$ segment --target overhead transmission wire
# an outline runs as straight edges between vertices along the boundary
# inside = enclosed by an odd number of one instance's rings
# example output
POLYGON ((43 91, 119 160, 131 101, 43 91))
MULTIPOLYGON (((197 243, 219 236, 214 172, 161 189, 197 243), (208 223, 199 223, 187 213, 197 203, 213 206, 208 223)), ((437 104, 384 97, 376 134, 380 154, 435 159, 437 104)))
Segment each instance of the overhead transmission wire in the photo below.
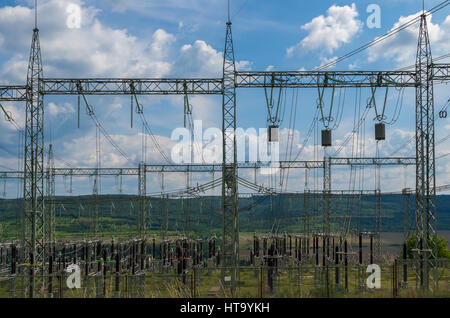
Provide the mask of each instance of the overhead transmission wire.
POLYGON ((150 136, 153 143, 159 152, 166 162, 170 164, 171 162, 167 156, 162 149, 147 121, 144 115, 144 111, 142 106, 139 102, 137 98, 136 94, 133 93, 134 99, 136 103, 137 109, 137 111, 140 116, 140 117, 145 129, 150 136))
MULTIPOLYGON (((296 119, 298 104, 299 90, 297 89, 294 91, 293 89, 291 108, 289 121, 288 140, 286 144, 286 149, 287 161, 291 160, 293 148, 293 143, 295 135, 296 119), (295 94, 295 103, 294 100, 294 92, 295 94)), ((284 179, 283 178, 285 174, 285 192, 287 189, 288 183, 290 170, 288 167, 286 173, 283 169, 280 173, 280 187, 282 191, 284 179)))
MULTIPOLYGON (((396 154, 403 149, 411 143, 416 139, 416 137, 414 134, 410 139, 389 155, 392 156, 396 154)), ((440 112, 444 112, 447 111, 447 110, 450 105, 450 99, 448 99, 447 102, 442 108, 439 112, 438 114, 435 115, 434 119, 435 121, 439 119, 439 114, 440 112)))
POLYGON ((197 151, 197 152, 200 156, 203 164, 205 164, 204 155, 203 157, 202 149, 203 145, 201 144, 199 145, 198 143, 194 142, 194 127, 193 112, 193 108, 189 101, 187 94, 185 96, 185 103, 188 105, 184 105, 189 108, 186 114, 186 115, 188 122, 189 131, 191 132, 191 143, 197 151))
MULTIPOLYGON (((422 15, 419 15, 414 18, 381 36, 376 38, 372 41, 348 53, 336 59, 334 59, 330 62, 314 69, 314 71, 320 71, 326 69, 335 65, 340 62, 353 56, 379 43, 407 28, 416 23, 420 20, 422 15)), ((427 11, 423 13, 426 16, 430 15, 444 8, 449 4, 449 0, 446 0, 427 11)))
MULTIPOLYGON (((360 138, 360 130, 364 131, 363 127, 360 123, 361 115, 361 88, 356 88, 355 101, 354 107, 353 126, 353 131, 357 131, 357 133, 351 134, 352 144, 351 157, 353 158, 360 155, 358 152, 360 141, 365 138, 360 138)), ((343 236, 346 236, 351 220, 351 211, 353 211, 355 202, 353 197, 349 197, 347 200, 347 207, 346 216, 344 221, 344 225, 342 228, 343 232, 343 236)), ((357 174, 358 170, 355 166, 351 166, 349 178, 349 189, 354 191, 356 184, 356 180, 358 179, 360 183, 359 185, 361 186, 361 176, 362 172, 360 170, 359 178, 357 178, 357 174)), ((358 214, 359 216, 359 209, 358 214)))
POLYGON ((128 157, 126 153, 122 150, 118 144, 114 142, 114 141, 107 131, 106 130, 101 124, 100 122, 95 115, 96 114, 92 114, 91 117, 94 121, 98 127, 99 129, 108 141, 122 156, 124 158, 129 162, 133 164, 135 163, 132 159, 128 157))
POLYGON ((87 114, 89 115, 96 125, 96 126, 108 141, 116 150, 116 151, 120 153, 122 157, 132 164, 136 164, 120 147, 112 138, 106 130, 101 124, 97 117, 96 116, 93 109, 89 103, 88 102, 84 94, 83 94, 80 89, 81 96, 82 96, 86 106, 87 114))
POLYGON ((371 108, 370 103, 366 105, 366 107, 361 117, 360 117, 358 122, 354 127, 351 133, 347 135, 346 139, 344 141, 334 153, 332 156, 332 157, 336 157, 346 146, 348 143, 358 131, 365 120, 371 108))
MULTIPOLYGON (((332 157, 335 157, 345 148, 352 138, 354 134, 356 134, 359 130, 361 125, 365 120, 368 114, 369 114, 369 110, 373 107, 375 108, 375 112, 377 113, 376 107, 375 94, 376 90, 372 90, 372 95, 368 102, 365 110, 357 125, 353 128, 352 132, 348 135, 344 141, 335 152, 332 157)), ((399 90, 399 95, 397 99, 397 103, 394 112, 392 120, 385 124, 391 125, 397 122, 400 115, 403 104, 404 88, 399 90)), ((383 108, 383 114, 376 117, 381 119, 381 115, 384 119, 384 110, 386 103, 387 93, 385 97, 385 102, 383 108)))
MULTIPOLYGON (((18 132, 24 137, 25 135, 23 128, 20 127, 14 119, 11 113, 5 110, 5 109, 0 103, 0 108, 3 111, 7 121, 11 123, 18 132)), ((62 162, 65 166, 69 168, 73 168, 69 163, 58 157, 54 155, 54 158, 57 160, 62 162)), ((46 147, 46 151, 48 152, 49 150, 48 146, 44 146, 46 147)))
MULTIPOLYGON (((439 61, 450 57, 450 53, 447 53, 447 54, 434 58, 433 56, 433 62, 439 61)), ((415 63, 414 65, 410 65, 396 70, 398 71, 405 71, 416 67, 415 63)))
MULTIPOLYGON (((390 31, 384 35, 364 45, 359 48, 348 53, 326 64, 314 69, 315 71, 319 71, 330 67, 354 55, 359 53, 376 44, 383 41, 392 36, 416 23, 422 18, 419 14, 418 16, 390 31)), ((446 0, 424 13, 427 16, 436 12, 444 8, 449 4, 449 0, 446 0)), ((295 160, 296 160, 303 150, 305 144, 303 144, 298 153, 295 160)), ((311 125, 311 127, 315 124, 314 119, 311 125)), ((338 153, 342 150, 342 146, 337 152, 338 153)), ((347 142, 351 139, 351 135, 350 135, 347 142)), ((368 111, 364 114, 367 116, 368 111)), ((447 57, 444 56, 440 58, 447 57)), ((307 134, 308 141, 309 139, 307 134)))
MULTIPOLYGON (((365 45, 338 58, 313 70, 319 71, 333 66, 339 62, 365 50, 366 49, 394 35, 404 29, 412 25, 420 20, 421 16, 420 15, 416 17, 383 35, 384 36, 379 37, 365 45)), ((424 13, 427 16, 436 12, 444 8, 449 4, 449 0, 446 0, 424 13)), ((310 134, 311 130, 314 126, 317 119, 317 111, 320 109, 316 109, 316 114, 311 125, 305 140, 309 141, 310 134)), ((299 157, 303 150, 305 145, 304 142, 299 150, 295 160, 299 157)), ((450 54, 448 54, 435 59, 435 61, 448 57, 450 54)), ((343 147, 341 147, 335 152, 334 157, 341 151, 343 147)), ((345 145, 351 139, 351 135, 349 135, 346 140, 345 145)), ((363 116, 364 119, 368 112, 367 108, 363 116)))
MULTIPOLYGON (((407 28, 417 22, 422 18, 419 14, 418 16, 405 23, 398 27, 390 31, 383 36, 379 37, 367 44, 330 62, 318 68, 314 69, 315 71, 319 71, 329 67, 333 66, 339 62, 365 50, 366 49, 386 39, 407 28)), ((449 4, 447 0, 429 10, 428 12, 424 13, 427 16, 436 12, 444 8, 449 4)), ((340 153, 346 144, 350 141, 351 137, 355 132, 355 129, 347 138, 344 142, 344 144, 340 146, 333 156, 335 156, 340 153)), ((395 123, 400 115, 400 111, 399 111, 396 118, 389 124, 395 123)), ((369 108, 367 108, 365 114, 363 114, 363 120, 367 116, 369 108)), ((449 56, 445 55, 438 59, 443 59, 449 56)), ((359 129, 359 125, 355 128, 359 129)), ((402 99, 403 102, 403 96, 402 99)))

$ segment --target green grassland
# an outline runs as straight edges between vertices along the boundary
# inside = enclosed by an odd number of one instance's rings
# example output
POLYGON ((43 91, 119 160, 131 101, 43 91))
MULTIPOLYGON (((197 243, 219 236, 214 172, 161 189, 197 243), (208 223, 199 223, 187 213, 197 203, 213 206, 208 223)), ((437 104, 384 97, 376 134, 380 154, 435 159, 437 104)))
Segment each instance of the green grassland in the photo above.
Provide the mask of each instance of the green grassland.
MULTIPOLYGON (((275 219, 279 221, 278 233, 302 233, 305 225, 305 201, 301 195, 293 196, 279 195, 271 198, 267 196, 260 199, 239 198, 239 228, 241 232, 252 232, 265 233, 270 232, 275 219), (252 206, 257 200, 259 204, 252 206)), ((187 223, 191 237, 205 237, 221 233, 222 229, 222 220, 219 197, 203 197, 202 200, 194 199, 171 199, 167 200, 168 232, 173 235, 183 235, 187 223)), ((117 195, 100 195, 98 209, 100 237, 133 237, 136 230, 136 216, 138 212, 137 196, 117 195)), ((57 238, 74 238, 82 239, 89 236, 92 231, 92 216, 95 212, 93 196, 70 197, 57 197, 59 203, 55 205, 56 225, 57 238)), ((375 221, 374 196, 362 196, 360 200, 337 196, 332 198, 332 230, 338 231, 343 227, 345 215, 352 215, 350 228, 362 231, 374 231, 375 221)), ((0 200, 0 240, 8 240, 17 239, 20 227, 21 200, 0 200)), ((381 228, 383 232, 402 232, 404 221, 403 197, 399 194, 382 197, 382 221, 381 228)), ((146 226, 148 235, 159 235, 164 222, 163 201, 158 198, 149 198, 147 202, 147 211, 146 226)), ((439 231, 450 231, 450 195, 437 196, 437 218, 439 231)), ((310 232, 322 230, 321 197, 309 198, 307 211, 310 216, 310 232)), ((410 197, 410 224, 414 224, 414 196, 410 197)))

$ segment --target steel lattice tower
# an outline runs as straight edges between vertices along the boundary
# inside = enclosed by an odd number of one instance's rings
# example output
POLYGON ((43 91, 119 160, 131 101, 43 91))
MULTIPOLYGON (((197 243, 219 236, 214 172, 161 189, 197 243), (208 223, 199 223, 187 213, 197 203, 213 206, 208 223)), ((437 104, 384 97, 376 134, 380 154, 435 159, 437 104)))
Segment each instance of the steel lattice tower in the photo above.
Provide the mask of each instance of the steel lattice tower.
POLYGON ((231 21, 227 21, 223 68, 223 105, 222 103, 223 121, 222 133, 223 141, 222 148, 223 152, 222 175, 222 198, 223 230, 222 245, 223 261, 222 278, 225 284, 231 283, 231 292, 234 297, 238 268, 238 261, 239 257, 238 250, 239 243, 238 238, 237 188, 237 173, 236 164, 237 160, 235 130, 236 130, 236 113, 235 60, 232 36, 231 21))
POLYGON ((24 249, 24 261, 30 265, 30 274, 29 285, 26 292, 31 299, 34 295, 35 287, 39 288, 35 281, 36 273, 40 270, 42 274, 45 260, 44 243, 45 239, 44 198, 44 116, 43 97, 42 93, 43 89, 43 72, 39 36, 39 31, 36 26, 33 31, 33 35, 27 76, 26 97, 25 151, 24 152, 24 191, 23 214, 23 234, 22 241, 24 249))
POLYGON ((432 77, 432 57, 426 18, 424 13, 421 18, 417 51, 416 68, 417 84, 416 91, 416 224, 417 244, 416 248, 421 258, 423 257, 423 267, 420 274, 421 278, 421 286, 425 289, 429 289, 429 276, 430 264, 433 269, 437 253, 436 244, 430 244, 429 239, 436 235, 436 203, 435 160, 435 140, 434 117, 433 82, 432 77))

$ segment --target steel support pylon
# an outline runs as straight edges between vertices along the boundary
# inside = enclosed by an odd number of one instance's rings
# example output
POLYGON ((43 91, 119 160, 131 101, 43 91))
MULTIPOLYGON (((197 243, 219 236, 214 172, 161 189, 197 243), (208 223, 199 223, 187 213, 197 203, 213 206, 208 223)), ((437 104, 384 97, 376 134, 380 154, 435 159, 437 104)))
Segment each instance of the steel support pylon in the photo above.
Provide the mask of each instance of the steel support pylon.
POLYGON ((56 240, 55 233, 55 204, 52 202, 55 198, 55 171, 54 156, 52 144, 50 144, 48 153, 47 162, 47 174, 46 196, 48 201, 45 206, 46 210, 45 222, 46 228, 46 232, 45 239, 50 245, 56 240))
POLYGON ((434 109, 432 70, 432 57, 426 18, 424 13, 421 18, 417 51, 416 68, 417 83, 416 90, 416 227, 417 243, 416 248, 421 264, 417 266, 421 280, 421 285, 423 289, 429 289, 430 274, 430 269, 436 269, 437 248, 431 239, 436 235, 436 215, 435 148, 434 109))
POLYGON ((331 204, 331 158, 325 154, 324 161, 324 166, 323 189, 323 232, 326 237, 331 234, 330 224, 331 204))
POLYGON ((36 27, 33 31, 33 35, 27 75, 26 102, 25 144, 24 155, 24 188, 22 244, 24 248, 23 261, 29 266, 26 270, 29 274, 28 286, 24 289, 24 296, 33 298, 43 282, 38 276, 44 272, 45 258, 45 252, 44 245, 45 241, 44 178, 44 111, 42 89, 43 91, 43 72, 39 36, 39 31, 36 27))
POLYGON ((229 20, 226 25, 226 35, 224 52, 223 73, 223 102, 222 106, 223 118, 222 136, 223 140, 222 148, 223 152, 222 173, 222 200, 223 226, 222 249, 223 256, 222 269, 222 279, 225 286, 229 286, 231 291, 232 296, 235 296, 236 282, 238 278, 238 269, 239 249, 237 199, 237 173, 236 164, 237 160, 235 131, 236 129, 236 115, 235 60, 232 36, 231 22, 229 20))
POLYGON ((137 220, 137 233, 139 238, 144 238, 146 233, 146 181, 145 162, 140 162, 138 169, 138 185, 139 207, 139 214, 137 220))

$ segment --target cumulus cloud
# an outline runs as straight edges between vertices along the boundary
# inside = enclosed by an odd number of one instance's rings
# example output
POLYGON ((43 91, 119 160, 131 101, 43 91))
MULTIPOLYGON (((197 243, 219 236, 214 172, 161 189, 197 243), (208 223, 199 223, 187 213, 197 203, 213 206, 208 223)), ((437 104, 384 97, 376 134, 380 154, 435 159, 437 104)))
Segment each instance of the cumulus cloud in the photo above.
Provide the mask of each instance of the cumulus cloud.
MULTIPOLYGON (((180 69, 185 74, 189 74, 190 76, 217 77, 221 77, 223 65, 223 53, 218 51, 204 41, 200 40, 196 40, 193 44, 186 44, 181 47, 179 57, 176 62, 175 69, 180 69)), ((245 61, 236 61, 236 68, 239 70, 248 70, 251 66, 251 62, 243 60, 245 61)))
MULTIPOLYGON (((413 64, 416 56, 417 44, 420 24, 419 22, 407 28, 374 46, 368 49, 368 62, 374 62, 380 59, 393 60, 399 64, 413 64)), ((449 14, 440 25, 432 23, 432 14, 427 17, 428 29, 432 51, 435 56, 446 53, 450 50, 450 16, 449 14)), ((422 14, 422 12, 417 13, 406 17, 400 17, 398 21, 393 25, 392 30, 422 14)))
MULTIPOLYGON (((134 76, 161 77, 167 75, 171 70, 171 64, 167 59, 171 45, 175 40, 174 36, 160 29, 155 31, 150 39, 138 39, 130 34, 126 29, 114 29, 104 25, 98 19, 99 10, 93 7, 84 6, 80 1, 64 0, 51 0, 41 4, 40 9, 39 20, 41 47, 44 63, 44 76, 114 76, 121 77, 134 76), (72 3, 80 4, 81 9, 82 23, 80 28, 69 28, 66 23, 68 15, 66 11, 67 6, 72 3)), ((18 6, 0 8, 0 51, 13 53, 9 60, 4 63, 1 73, 3 78, 7 77, 11 81, 24 82, 26 76, 27 54, 31 37, 32 22, 34 14, 31 8, 18 6)))
MULTIPOLYGON (((204 41, 200 40, 195 41, 191 44, 182 45, 180 49, 174 47, 177 38, 172 34, 162 29, 158 29, 149 37, 138 38, 134 36, 126 29, 114 29, 99 21, 100 10, 94 7, 85 5, 79 0, 49 0, 40 4, 39 17, 40 39, 44 65, 44 73, 46 77, 162 77, 186 75, 203 77, 212 76, 220 76, 222 68, 223 53, 215 49, 204 41), (82 23, 80 28, 70 28, 66 25, 68 14, 66 10, 68 5, 73 3, 80 5, 82 17, 82 23)), ((7 53, 8 59, 1 67, 2 82, 25 82, 34 13, 32 8, 20 6, 0 8, 0 52, 7 53)), ((250 61, 236 61, 237 69, 246 70, 251 67, 250 61)))
POLYGON ((358 18, 358 12, 354 3, 350 6, 342 6, 332 5, 327 11, 327 16, 321 15, 315 18, 310 22, 302 26, 301 29, 306 31, 309 33, 304 39, 294 46, 287 48, 287 55, 291 56, 298 52, 306 52, 314 50, 322 50, 330 54, 332 53, 343 45, 349 43, 362 28, 362 23, 358 18))
MULTIPOLYGON (((96 163, 96 147, 95 132, 90 131, 90 133, 83 136, 77 137, 67 141, 64 141, 58 151, 64 158, 68 158, 66 161, 74 166, 85 167, 94 167, 96 163)), ((109 134, 115 143, 122 149, 132 161, 139 162, 141 159, 141 146, 142 134, 138 133, 133 135, 115 134, 109 134)), ((110 143, 106 142, 103 136, 101 138, 101 166, 106 167, 118 167, 129 166, 130 164, 110 143)), ((153 145, 150 136, 147 135, 147 148, 146 157, 150 158, 149 162, 164 162, 163 157, 153 145)), ((155 136, 163 151, 166 155, 170 155, 170 150, 176 143, 169 138, 162 136, 155 136)))
POLYGON ((47 110, 50 114, 52 116, 57 116, 61 114, 67 114, 74 113, 75 111, 73 105, 69 103, 56 104, 52 102, 49 102, 47 106, 47 110))

